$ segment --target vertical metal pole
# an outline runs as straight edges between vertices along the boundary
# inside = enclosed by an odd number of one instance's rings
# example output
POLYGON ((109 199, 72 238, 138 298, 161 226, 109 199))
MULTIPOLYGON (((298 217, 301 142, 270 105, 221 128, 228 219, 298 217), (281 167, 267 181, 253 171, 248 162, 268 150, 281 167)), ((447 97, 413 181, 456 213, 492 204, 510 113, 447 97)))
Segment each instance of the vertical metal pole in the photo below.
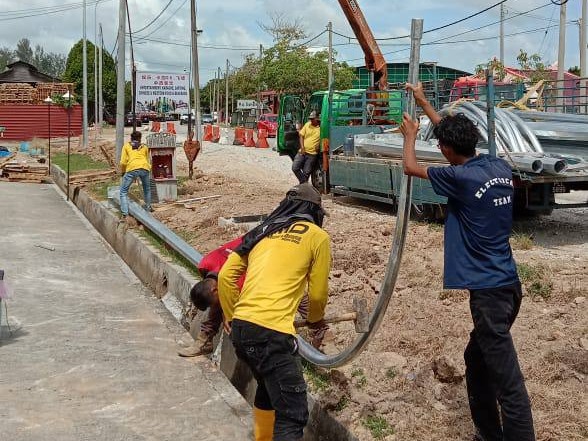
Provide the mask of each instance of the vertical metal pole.
POLYGON ((86 25, 86 0, 84 0, 83 3, 83 128, 82 141, 83 148, 88 148, 88 78, 87 73, 88 68, 87 64, 87 48, 86 25))
POLYGON ((328 61, 328 85, 329 91, 332 87, 333 83, 333 46, 332 35, 333 37, 332 28, 332 22, 329 21, 327 26, 328 32, 328 38, 329 42, 328 53, 329 60, 328 61))
POLYGON ((67 185, 66 187, 67 191, 66 200, 69 201, 70 193, 70 149, 71 127, 71 93, 68 86, 68 102, 67 117, 68 115, 67 122, 68 132, 67 155, 67 185))
POLYGON ((564 80, 565 62, 565 50, 566 42, 565 44, 566 30, 566 17, 567 5, 564 1, 560 7, 559 39, 558 64, 556 91, 557 100, 556 101, 556 107, 558 112, 564 112, 564 106, 565 100, 564 96, 565 90, 563 89, 565 86, 564 80))
POLYGON ((51 173, 51 102, 48 102, 48 163, 49 173, 51 173))
POLYGON ((125 39, 126 17, 126 4, 125 0, 119 0, 119 21, 118 40, 117 63, 117 101, 116 124, 116 162, 118 163, 120 160, 124 139, 125 83, 125 39))
POLYGON ((505 14, 504 3, 500 5, 500 61, 502 66, 504 66, 504 22, 505 14))
MULTIPOLYGON (((258 74, 257 89, 257 112, 256 119, 258 120, 261 115, 262 111, 261 102, 261 93, 259 80, 259 76, 258 74)), ((261 66, 263 54, 263 47, 260 43, 259 50, 259 65, 261 71, 261 66)))
MULTIPOLYGON (((417 84, 419 80, 420 54, 420 47, 423 29, 423 19, 412 19, 411 26, 411 49, 408 73, 408 82, 412 84, 417 84)), ((416 119, 416 106, 413 94, 409 94, 407 102, 407 111, 412 118, 416 119)), ((373 71, 372 76, 373 78, 373 71)))
POLYGON ((487 115, 488 137, 488 149, 491 156, 496 156, 497 152, 496 150, 495 131, 494 87, 494 79, 493 74, 494 74, 492 69, 486 69, 487 85, 487 115))
MULTIPOLYGON (((580 74, 581 78, 586 78, 588 74, 587 70, 586 61, 587 40, 586 33, 586 27, 588 23, 588 0, 582 0, 582 5, 580 25, 580 74)), ((587 114, 586 102, 587 104, 587 90, 586 88, 587 84, 586 80, 581 80, 580 87, 581 89, 580 93, 581 101, 584 105, 583 112, 587 114)))
POLYGON ((102 90, 103 76, 103 35, 102 26, 101 23, 99 27, 100 39, 99 53, 98 76, 98 103, 99 101, 98 110, 98 120, 100 127, 102 127, 103 117, 103 94, 102 90))
POLYGON ((229 121, 228 115, 229 107, 228 102, 229 104, 229 61, 227 58, 226 62, 225 83, 225 124, 228 125, 229 121))
POLYGON ((192 69, 194 93, 194 100, 193 107, 195 110, 195 139, 200 145, 202 140, 201 127, 200 89, 199 72, 198 46, 197 39, 198 33, 196 20, 197 12, 196 0, 191 0, 191 47, 192 69))
POLYGON ((98 41, 97 43, 98 37, 97 8, 98 4, 98 1, 95 5, 94 22, 94 127, 95 131, 94 135, 95 144, 96 142, 98 127, 98 41))
POLYGON ((221 103, 220 99, 221 93, 220 89, 221 73, 221 69, 219 66, 217 69, 217 89, 216 87, 217 93, 216 101, 217 115, 217 121, 220 125, 221 119, 220 120, 221 107, 221 103))
MULTIPOLYGON (((216 70, 214 74, 214 79, 212 83, 212 94, 211 109, 211 113, 214 119, 214 113, 216 110, 216 74, 217 76, 216 70)), ((218 111, 217 113, 217 123, 218 121, 218 111)))

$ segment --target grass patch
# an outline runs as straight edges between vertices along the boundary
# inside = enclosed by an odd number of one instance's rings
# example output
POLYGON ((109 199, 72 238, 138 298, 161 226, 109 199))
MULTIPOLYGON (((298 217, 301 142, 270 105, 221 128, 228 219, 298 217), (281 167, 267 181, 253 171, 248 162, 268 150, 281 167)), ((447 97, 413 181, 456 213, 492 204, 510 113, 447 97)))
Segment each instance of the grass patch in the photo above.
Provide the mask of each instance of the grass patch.
POLYGON ((138 231, 140 236, 146 239, 150 244, 156 248, 161 255, 170 259, 176 264, 185 268, 194 276, 199 279, 201 277, 196 267, 193 266, 190 262, 175 251, 167 247, 166 244, 153 233, 146 229, 139 229, 138 231))
POLYGON ((319 391, 323 391, 328 388, 330 383, 330 379, 328 373, 320 370, 306 360, 302 360, 303 373, 310 384, 314 390, 319 391))
POLYGON ((387 378, 392 379, 394 379, 397 375, 398 373, 394 367, 391 367, 387 369, 385 374, 387 378))
MULTIPOLYGON (((93 170, 105 170, 110 169, 109 163, 95 160, 88 155, 75 153, 70 155, 70 174, 78 171, 93 170)), ((51 159, 53 163, 59 166, 62 170, 66 171, 67 167, 67 154, 63 153, 53 153, 51 159)))
POLYGON ((519 263, 517 266, 518 273, 521 281, 525 287, 529 295, 533 298, 539 297, 547 300, 551 295, 553 291, 553 282, 549 279, 550 275, 549 271, 544 266, 540 265, 535 266, 524 263, 519 263))
POLYGON ((334 409, 335 411, 339 412, 345 409, 346 408, 350 401, 350 399, 348 395, 343 395, 339 400, 335 406, 334 409))
POLYGON ((94 197, 99 200, 103 201, 108 199, 108 188, 112 186, 120 185, 120 177, 114 177, 107 181, 92 183, 88 184, 86 188, 92 195, 94 197))
POLYGON ((369 430, 373 437, 373 438, 377 440, 384 439, 386 436, 394 434, 394 428, 390 425, 386 419, 380 416, 369 416, 362 420, 362 424, 369 430))
POLYGON ((531 235, 523 233, 515 233, 511 237, 511 243, 514 249, 523 250, 528 250, 532 249, 534 245, 533 238, 531 235))
POLYGON ((367 384, 367 378, 362 368, 356 368, 352 370, 351 374, 352 378, 356 378, 356 385, 360 388, 364 388, 367 384))

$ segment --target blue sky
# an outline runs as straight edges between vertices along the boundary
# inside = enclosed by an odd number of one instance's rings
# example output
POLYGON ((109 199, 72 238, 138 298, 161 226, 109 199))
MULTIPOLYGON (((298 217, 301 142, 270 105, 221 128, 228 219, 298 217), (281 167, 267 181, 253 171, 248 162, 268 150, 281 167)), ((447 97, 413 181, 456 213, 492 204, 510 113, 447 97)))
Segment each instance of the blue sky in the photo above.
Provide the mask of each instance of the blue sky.
MULTIPOLYGON (((277 13, 300 20, 310 38, 324 30, 328 21, 332 21, 335 32, 349 36, 353 34, 336 0, 298 0, 292 3, 273 0, 198 0, 198 27, 204 31, 198 41, 202 46, 199 52, 202 83, 213 76, 218 66, 224 68, 227 57, 232 66, 239 66, 247 53, 255 52, 261 43, 266 47, 272 46, 271 37, 260 28, 259 22, 269 22, 269 13, 277 13)), ((21 0, 3 0, 3 9, 0 13, 0 46, 14 47, 20 38, 29 38, 33 44, 42 44, 46 50, 65 53, 82 35, 82 9, 74 6, 83 0, 28 0, 25 5, 21 0), (53 14, 44 14, 30 9, 66 5, 67 10, 53 14), (29 10, 19 14, 11 11, 29 10), (24 15, 37 15, 15 19, 24 15)), ((405 35, 409 32, 411 18, 424 18, 425 31, 462 18, 494 4, 499 0, 444 0, 395 1, 391 0, 358 0, 376 38, 384 38, 405 35)), ((499 20, 499 7, 446 29, 425 34, 423 43, 436 41, 474 40, 450 44, 422 46, 421 61, 436 61, 441 65, 471 71, 478 64, 499 55, 498 24, 486 26, 499 20)), ((189 47, 180 45, 189 42, 190 0, 171 0, 170 5, 157 21, 135 36, 135 56, 139 70, 180 72, 189 67, 190 59, 189 47), (140 40, 140 36, 175 43, 169 44, 153 41, 140 40)), ((516 66, 516 56, 521 48, 530 53, 540 53, 548 64, 557 60, 559 9, 548 0, 508 0, 506 4, 505 41, 506 64, 516 66), (516 14, 539 8, 525 15, 516 14)), ((105 45, 108 50, 113 48, 117 30, 118 0, 102 0, 95 9, 93 0, 88 0, 87 33, 89 39, 94 40, 94 10, 98 22, 103 24, 105 45)), ((579 64, 578 24, 572 23, 580 17, 581 0, 569 0, 567 9, 566 68, 579 64)), ((133 30, 146 26, 170 0, 128 0, 133 30)), ((348 60, 351 65, 362 65, 363 55, 359 46, 342 37, 334 36, 338 60, 348 60)), ((381 41, 381 48, 389 62, 406 61, 408 56, 407 46, 401 46, 406 40, 381 41)), ((327 38, 326 34, 311 43, 313 47, 327 46, 327 38)))

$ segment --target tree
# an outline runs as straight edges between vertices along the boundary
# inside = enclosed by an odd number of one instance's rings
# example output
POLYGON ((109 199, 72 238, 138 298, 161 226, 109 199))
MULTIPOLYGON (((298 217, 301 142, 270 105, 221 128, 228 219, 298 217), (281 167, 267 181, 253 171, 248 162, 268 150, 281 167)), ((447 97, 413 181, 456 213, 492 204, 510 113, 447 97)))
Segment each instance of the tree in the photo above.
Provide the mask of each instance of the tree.
POLYGON ((486 64, 481 64, 477 65, 475 71, 476 75, 485 75, 485 69, 493 69, 494 75, 495 80, 500 81, 504 80, 506 73, 504 65, 495 57, 486 64))
POLYGON ((528 55, 528 53, 522 49, 520 49, 520 54, 516 57, 521 69, 529 72, 531 81, 534 83, 543 79, 548 79, 550 76, 542 59, 540 55, 536 54, 528 55))
POLYGON ((9 64, 14 61, 14 54, 12 50, 11 50, 7 47, 1 47, 0 50, 0 72, 3 72, 6 68, 7 64, 9 64))
MULTIPOLYGON (((81 99, 83 91, 83 42, 81 39, 73 46, 68 55, 64 74, 62 76, 62 80, 74 83, 75 87, 74 94, 81 99)), ((112 114, 116 114, 116 73, 114 60, 107 51, 103 51, 103 96, 105 108, 112 114)), ((88 98, 89 114, 93 116, 94 104, 94 44, 87 40, 88 90, 88 98)))
POLYGON ((17 44, 16 49, 14 53, 15 58, 21 61, 32 64, 33 58, 33 50, 31 47, 30 41, 26 38, 22 38, 17 44))
POLYGON ((568 69, 568 72, 573 74, 577 76, 581 76, 581 71, 579 66, 573 66, 568 69))
POLYGON ((38 43, 35 47, 34 53, 31 62, 40 72, 58 78, 64 73, 66 65, 66 58, 64 55, 55 53, 46 53, 43 48, 38 43))

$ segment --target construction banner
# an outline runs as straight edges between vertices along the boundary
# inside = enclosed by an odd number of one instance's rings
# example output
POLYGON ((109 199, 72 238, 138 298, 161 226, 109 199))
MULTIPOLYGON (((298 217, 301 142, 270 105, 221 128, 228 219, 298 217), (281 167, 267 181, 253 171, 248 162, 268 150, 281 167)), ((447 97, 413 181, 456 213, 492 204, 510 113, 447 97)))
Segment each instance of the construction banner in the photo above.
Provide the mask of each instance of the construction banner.
POLYGON ((189 76, 184 74, 149 72, 139 72, 138 70, 137 75, 136 102, 137 110, 142 111, 153 111, 161 113, 175 112, 179 110, 188 108, 189 96, 189 76))

